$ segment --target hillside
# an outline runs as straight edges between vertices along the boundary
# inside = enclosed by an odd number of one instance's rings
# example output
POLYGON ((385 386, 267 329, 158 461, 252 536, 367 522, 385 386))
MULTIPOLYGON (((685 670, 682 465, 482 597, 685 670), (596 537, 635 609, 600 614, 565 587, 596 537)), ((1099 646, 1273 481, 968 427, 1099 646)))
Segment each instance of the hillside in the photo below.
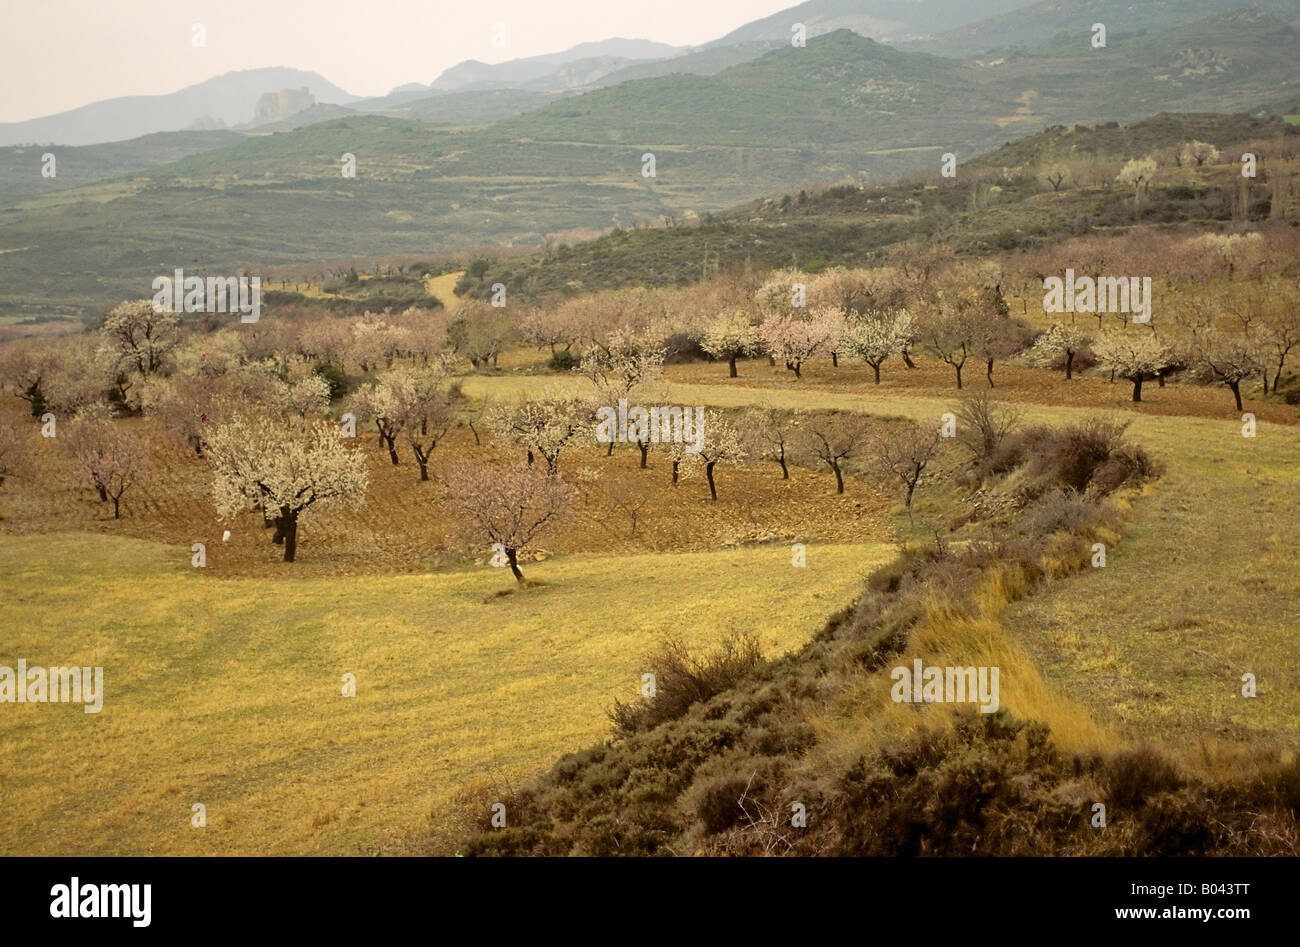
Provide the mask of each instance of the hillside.
MULTIPOLYGON (((483 127, 460 128, 374 116, 350 117, 265 136, 155 167, 97 192, 70 190, 0 210, 5 227, 0 280, 10 299, 44 297, 51 303, 109 301, 139 294, 157 272, 173 269, 178 257, 222 268, 404 253, 455 251, 483 245, 541 245, 548 234, 577 229, 599 230, 716 212, 772 193, 841 181, 874 183, 935 167, 945 151, 966 158, 1054 124, 1139 119, 1184 101, 1199 109, 1248 109, 1294 83, 1295 30, 1275 18, 1240 14, 1198 26, 1137 38, 1101 51, 1017 56, 994 67, 894 49, 843 30, 812 39, 806 49, 784 47, 711 76, 675 75, 632 81, 570 97, 483 127), (345 180, 337 173, 343 153, 357 155, 358 177, 345 180), (642 176, 642 155, 656 155, 656 177, 642 176), (196 205, 204 211, 201 228, 191 216, 196 205)), ((859 247, 861 235, 849 230, 841 247, 859 247)), ((912 227, 916 221, 891 215, 890 226, 912 227)))
POLYGON ((921 41, 906 43, 905 47, 956 57, 986 56, 1036 48, 1051 44, 1086 44, 1090 41, 1092 23, 1106 24, 1108 44, 1139 35, 1167 30, 1233 10, 1251 8, 1272 13, 1295 26, 1300 20, 1300 4, 1295 0, 1128 0, 1044 0, 996 16, 945 29, 921 41))

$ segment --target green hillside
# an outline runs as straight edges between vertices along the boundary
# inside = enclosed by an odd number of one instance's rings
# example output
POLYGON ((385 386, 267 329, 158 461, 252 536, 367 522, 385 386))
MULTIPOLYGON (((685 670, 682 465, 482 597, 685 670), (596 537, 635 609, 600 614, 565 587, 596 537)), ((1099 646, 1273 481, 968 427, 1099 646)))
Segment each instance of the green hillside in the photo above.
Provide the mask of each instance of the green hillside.
MULTIPOLYGON (((1137 120, 1189 101, 1195 109, 1243 110, 1276 98, 1293 78, 1296 31, 1272 17, 1237 13, 1204 26, 1184 28, 1073 57, 1018 55, 994 68, 897 50, 843 30, 810 40, 806 48, 785 47, 712 76, 674 75, 629 82, 576 96, 485 126, 459 128, 364 114, 250 139, 85 187, 13 202, 0 210, 5 232, 0 250, 0 302, 96 303, 143 295, 154 275, 195 260, 217 270, 386 254, 461 251, 484 245, 541 245, 548 234, 643 224, 716 212, 772 193, 850 181, 871 184, 934 168, 949 150, 961 160, 1058 123, 1137 120), (345 152, 357 157, 357 177, 342 178, 339 162, 345 152), (642 176, 642 155, 655 154, 656 177, 642 176)), ((837 259, 881 244, 853 229, 814 236, 819 241, 838 240, 837 259)), ((734 233, 706 248, 732 257, 769 256, 772 246, 735 243, 734 233)), ((885 225, 915 231, 919 210, 890 207, 885 225)), ((652 267, 649 278, 679 280, 681 266, 652 267)), ((698 246, 689 266, 698 273, 708 255, 698 246)), ((796 240, 793 253, 831 259, 796 240)))

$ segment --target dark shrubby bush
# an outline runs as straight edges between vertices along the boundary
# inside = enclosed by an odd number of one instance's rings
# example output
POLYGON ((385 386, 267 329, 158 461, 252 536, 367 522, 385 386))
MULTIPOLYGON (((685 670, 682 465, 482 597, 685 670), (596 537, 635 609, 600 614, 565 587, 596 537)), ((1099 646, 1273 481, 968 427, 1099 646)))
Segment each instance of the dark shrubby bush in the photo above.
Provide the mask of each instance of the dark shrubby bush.
POLYGON ((665 364, 679 364, 688 362, 709 360, 710 356, 699 346, 699 341, 684 333, 677 333, 665 339, 663 343, 666 351, 665 364))
POLYGON ((547 366, 550 370, 558 372, 566 372, 570 371, 577 365, 578 361, 575 357, 572 352, 567 349, 561 349, 551 354, 547 362, 547 366))
POLYGON ((648 730, 666 721, 678 718, 694 705, 708 700, 762 667, 763 659, 755 637, 732 634, 725 639, 713 653, 700 657, 692 654, 680 640, 669 640, 649 663, 655 678, 656 696, 631 705, 617 701, 610 715, 617 733, 627 735, 648 730))
POLYGON ((314 373, 324 378, 329 386, 329 396, 331 400, 338 399, 348 392, 348 383, 345 372, 338 366, 324 362, 316 362, 313 367, 314 373))

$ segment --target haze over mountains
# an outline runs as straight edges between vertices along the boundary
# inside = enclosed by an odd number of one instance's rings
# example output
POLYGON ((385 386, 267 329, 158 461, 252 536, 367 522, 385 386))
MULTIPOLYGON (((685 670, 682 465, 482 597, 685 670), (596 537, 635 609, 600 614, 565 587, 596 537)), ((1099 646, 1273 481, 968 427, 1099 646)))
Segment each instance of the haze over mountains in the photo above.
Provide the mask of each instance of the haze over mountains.
MULTIPOLYGON (((314 104, 240 133, 191 131, 79 149, 58 148, 58 178, 38 174, 42 148, 0 148, 0 286, 26 286, 24 296, 66 304, 137 297, 141 283, 183 261, 223 268, 299 263, 368 255, 457 251, 485 245, 539 245, 551 234, 687 218, 814 184, 877 182, 935 166, 945 151, 965 160, 1056 124, 1137 120, 1164 111, 1249 112, 1297 98, 1296 50, 1300 0, 1243 11, 1231 0, 1193 0, 1174 6, 1159 30, 1131 0, 1089 0, 1082 18, 1054 0, 1017 12, 1020 33, 973 24, 965 35, 1026 47, 983 58, 944 57, 921 51, 924 43, 945 42, 940 32, 904 50, 844 29, 818 35, 818 29, 858 10, 867 17, 916 12, 902 24, 918 36, 927 11, 955 10, 956 4, 814 0, 777 17, 809 26, 807 48, 768 38, 761 20, 737 42, 619 67, 582 88, 497 88, 493 74, 545 86, 567 66, 656 52, 643 44, 583 45, 555 56, 490 66, 462 64, 435 80, 444 90, 405 86, 380 99, 358 100, 294 74, 287 88, 307 87, 314 104), (1109 22, 1107 48, 1092 48, 1090 26, 1109 22), (357 156, 356 178, 340 176, 340 156, 357 156), (656 154, 657 176, 642 176, 642 155, 656 154)), ((248 93, 246 114, 222 113, 247 123, 267 90, 248 93)), ((962 8, 1004 10, 1011 0, 989 0, 962 8)))

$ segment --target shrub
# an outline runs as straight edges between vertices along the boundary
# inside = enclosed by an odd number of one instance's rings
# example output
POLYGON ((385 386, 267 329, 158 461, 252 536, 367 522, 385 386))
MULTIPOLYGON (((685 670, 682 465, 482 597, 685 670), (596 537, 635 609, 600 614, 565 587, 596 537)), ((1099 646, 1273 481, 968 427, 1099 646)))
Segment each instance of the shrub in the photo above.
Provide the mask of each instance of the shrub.
POLYGON ((1175 791, 1183 787, 1183 781, 1175 767, 1154 749, 1149 747, 1143 747, 1138 749, 1123 751, 1106 760, 1099 777, 1110 806, 1122 809, 1136 809, 1158 794, 1175 791))
POLYGON ((314 373, 324 379, 329 387, 329 396, 332 401, 345 395, 349 389, 346 375, 340 367, 326 362, 316 362, 313 367, 314 373))
POLYGON ((655 675, 655 696, 635 704, 625 704, 617 700, 610 716, 619 735, 626 736, 652 729, 663 722, 679 718, 694 704, 708 700, 757 670, 763 661, 756 637, 733 633, 723 640, 715 651, 703 657, 692 655, 682 641, 671 638, 648 663, 655 675))
POLYGON ((547 362, 547 366, 550 370, 558 372, 569 372, 576 366, 577 360, 573 354, 567 349, 563 349, 553 353, 549 358, 547 362))

